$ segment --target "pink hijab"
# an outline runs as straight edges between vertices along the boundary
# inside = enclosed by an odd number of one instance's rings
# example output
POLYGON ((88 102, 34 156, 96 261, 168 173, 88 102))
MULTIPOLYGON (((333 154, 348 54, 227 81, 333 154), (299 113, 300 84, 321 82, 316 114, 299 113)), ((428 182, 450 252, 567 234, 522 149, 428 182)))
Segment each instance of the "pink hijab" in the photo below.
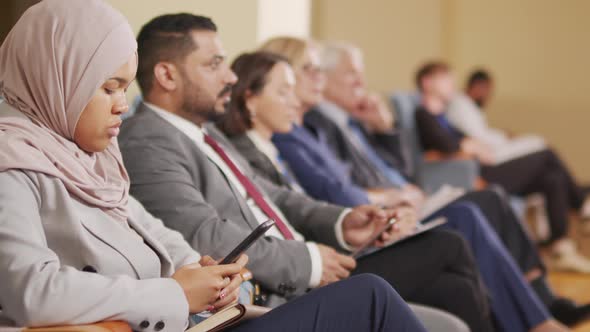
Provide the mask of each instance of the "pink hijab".
POLYGON ((136 52, 136 42, 132 31, 125 17, 101 0, 44 0, 26 11, 10 32, 0 49, 0 93, 8 104, 22 112, 28 119, 0 116, 0 171, 19 169, 46 174, 60 179, 72 197, 90 206, 100 208, 115 220, 126 222, 129 182, 116 139, 101 153, 88 153, 80 149, 73 141, 74 132, 80 115, 96 90, 136 52))

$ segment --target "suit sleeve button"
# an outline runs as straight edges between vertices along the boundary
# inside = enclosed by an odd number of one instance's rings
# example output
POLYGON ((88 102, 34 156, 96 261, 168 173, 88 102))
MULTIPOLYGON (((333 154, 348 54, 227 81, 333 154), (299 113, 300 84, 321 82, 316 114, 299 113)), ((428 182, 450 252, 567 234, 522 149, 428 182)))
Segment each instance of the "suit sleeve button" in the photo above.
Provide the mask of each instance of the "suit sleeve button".
POLYGON ((142 329, 147 329, 150 325, 149 321, 145 320, 143 321, 139 324, 139 327, 142 329))
POLYGON ((162 321, 158 321, 154 326, 154 330, 156 331, 160 331, 164 329, 165 325, 166 324, 162 321))

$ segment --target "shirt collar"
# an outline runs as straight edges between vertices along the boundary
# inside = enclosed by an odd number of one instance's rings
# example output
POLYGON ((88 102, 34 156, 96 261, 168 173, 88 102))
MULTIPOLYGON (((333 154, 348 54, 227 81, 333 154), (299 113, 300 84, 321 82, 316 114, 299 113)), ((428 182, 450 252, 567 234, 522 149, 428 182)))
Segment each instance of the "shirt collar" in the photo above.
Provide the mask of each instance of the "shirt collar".
POLYGON ((268 141, 261 137, 259 133, 254 130, 250 130, 246 132, 246 134, 257 148, 273 161, 273 163, 277 161, 279 156, 279 152, 275 146, 272 141, 268 141))
POLYGON ((339 106, 331 102, 327 101, 324 101, 319 104, 318 111, 338 125, 341 128, 347 128, 350 117, 348 113, 343 109, 339 106))
POLYGON ((204 142, 204 136, 206 133, 205 127, 200 127, 189 121, 171 112, 165 110, 153 104, 144 101, 144 104, 147 106, 158 115, 178 129, 185 134, 190 138, 198 142, 204 142))

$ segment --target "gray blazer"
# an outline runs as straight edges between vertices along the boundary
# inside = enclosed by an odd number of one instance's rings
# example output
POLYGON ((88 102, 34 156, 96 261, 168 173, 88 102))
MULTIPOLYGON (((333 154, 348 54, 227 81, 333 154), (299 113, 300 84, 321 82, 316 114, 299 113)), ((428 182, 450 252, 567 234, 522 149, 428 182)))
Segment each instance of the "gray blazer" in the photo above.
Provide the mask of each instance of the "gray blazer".
MULTIPOLYGON (((131 192, 149 211, 164 221, 166 225, 181 232, 197 251, 219 258, 227 254, 258 225, 245 200, 217 167, 187 136, 142 103, 134 116, 124 121, 119 140, 125 163, 132 181, 131 192)), ((221 133, 213 127, 209 127, 209 132, 239 164, 244 173, 264 191, 282 211, 291 224, 309 240, 325 243, 340 249, 334 230, 335 224, 344 208, 314 201, 307 197, 276 186, 256 175, 221 133)), ((282 240, 272 237, 265 237, 254 244, 247 252, 250 258, 249 266, 258 282, 270 292, 288 297, 303 293, 308 287, 311 271, 311 259, 306 246, 303 242, 282 240)))
POLYGON ((164 325, 163 331, 182 331, 188 322, 188 305, 181 287, 170 277, 178 267, 199 261, 199 255, 185 242, 180 234, 165 228, 161 222, 153 217, 132 197, 129 202, 129 228, 112 220, 99 209, 87 206, 72 198, 60 180, 43 174, 27 171, 11 170, 0 173, 0 321, 13 326, 31 326, 90 323, 106 319, 128 321, 134 329, 140 331, 141 322, 147 321, 151 327, 161 321, 164 325))

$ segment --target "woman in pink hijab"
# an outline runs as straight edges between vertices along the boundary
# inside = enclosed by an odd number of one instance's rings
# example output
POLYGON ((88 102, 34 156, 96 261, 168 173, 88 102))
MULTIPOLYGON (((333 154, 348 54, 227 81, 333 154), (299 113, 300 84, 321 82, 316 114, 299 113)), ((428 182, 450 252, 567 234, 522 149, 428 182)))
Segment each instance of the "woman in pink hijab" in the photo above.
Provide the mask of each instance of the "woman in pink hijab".
MULTIPOLYGON (((117 144, 121 115, 128 111, 125 91, 134 78, 137 66, 136 44, 132 31, 124 17, 101 0, 46 0, 28 9, 14 27, 0 48, 0 94, 5 101, 0 108, 0 323, 11 326, 39 326, 84 324, 108 320, 122 320, 138 331, 182 331, 189 325, 189 314, 220 309, 236 300, 242 277, 240 273, 248 258, 242 255, 235 264, 219 265, 209 256, 203 258, 188 245, 179 233, 166 228, 129 195, 129 181, 117 144)), ((359 322, 363 331, 424 331, 392 288, 376 277, 361 276, 324 288, 231 331, 273 330, 281 326, 281 330, 351 331, 351 327, 342 327, 344 317, 372 316, 359 322)))

